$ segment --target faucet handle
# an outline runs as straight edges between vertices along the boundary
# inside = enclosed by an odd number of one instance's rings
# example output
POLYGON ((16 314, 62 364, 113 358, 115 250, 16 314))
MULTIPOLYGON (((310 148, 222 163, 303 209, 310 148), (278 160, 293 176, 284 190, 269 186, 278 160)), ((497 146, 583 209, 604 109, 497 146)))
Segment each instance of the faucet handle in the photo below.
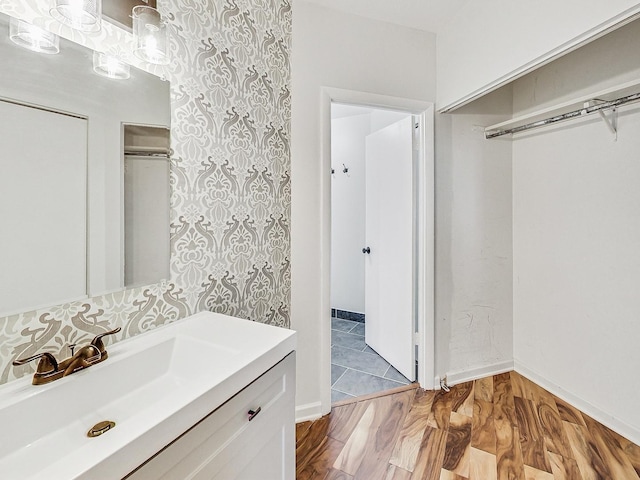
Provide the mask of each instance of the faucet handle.
POLYGON ((115 334, 121 331, 121 327, 115 329, 107 332, 102 333, 98 335, 91 341, 91 345, 95 346, 99 351, 104 359, 108 358, 107 357, 106 349, 102 340, 104 336, 115 334))
POLYGON ((41 352, 41 353, 34 355, 30 357, 13 361, 12 364, 14 366, 20 366, 30 362, 37 359, 41 359, 40 360, 37 367, 37 373, 49 373, 58 371, 58 363, 55 358, 51 353, 47 352, 41 352))
POLYGON ((64 370, 63 377, 71 374, 78 370, 90 367, 92 364, 100 362, 102 360, 102 356, 97 346, 91 345, 87 345, 78 350, 69 361, 64 370))

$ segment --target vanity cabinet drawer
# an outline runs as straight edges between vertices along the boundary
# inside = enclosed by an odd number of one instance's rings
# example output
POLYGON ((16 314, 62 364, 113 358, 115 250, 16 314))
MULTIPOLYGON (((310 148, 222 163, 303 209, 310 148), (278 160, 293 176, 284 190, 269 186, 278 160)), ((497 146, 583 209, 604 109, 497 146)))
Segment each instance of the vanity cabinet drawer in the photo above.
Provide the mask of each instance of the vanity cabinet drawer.
POLYGON ((246 480, 293 480, 295 476, 295 429, 294 406, 295 384, 295 351, 288 356, 194 426, 125 478, 132 480, 168 479, 183 480, 187 479, 246 480))

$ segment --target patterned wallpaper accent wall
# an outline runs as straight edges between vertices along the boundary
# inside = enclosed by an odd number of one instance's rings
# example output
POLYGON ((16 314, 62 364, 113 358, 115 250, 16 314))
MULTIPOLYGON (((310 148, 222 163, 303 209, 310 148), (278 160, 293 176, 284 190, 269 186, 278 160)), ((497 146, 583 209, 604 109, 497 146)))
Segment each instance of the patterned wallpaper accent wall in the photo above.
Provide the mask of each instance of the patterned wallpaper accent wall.
MULTIPOLYGON (((42 310, 0 318, 0 384, 31 373, 35 366, 11 367, 12 360, 48 350, 60 358, 68 356, 67 344, 89 342, 94 335, 119 326, 123 329, 116 340, 130 337, 198 311, 209 310, 281 326, 289 327, 290 283, 290 94, 291 0, 159 0, 159 8, 169 22, 172 61, 164 72, 171 83, 173 161, 171 171, 171 282, 128 290, 42 310)), ((0 0, 0 11, 34 22, 95 49, 126 52, 132 35, 109 24, 97 35, 80 35, 48 20, 48 0, 0 0)))

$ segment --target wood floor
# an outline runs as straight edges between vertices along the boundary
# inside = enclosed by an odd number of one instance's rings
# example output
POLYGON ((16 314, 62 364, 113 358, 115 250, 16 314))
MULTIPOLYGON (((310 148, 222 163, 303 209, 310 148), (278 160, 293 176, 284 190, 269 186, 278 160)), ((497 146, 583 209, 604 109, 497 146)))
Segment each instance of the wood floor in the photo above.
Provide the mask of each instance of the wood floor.
POLYGON ((511 372, 451 387, 451 393, 426 391, 416 388, 393 394, 334 407, 331 414, 312 422, 297 424, 297 480, 600 480, 640 480, 640 448, 518 374, 511 372))

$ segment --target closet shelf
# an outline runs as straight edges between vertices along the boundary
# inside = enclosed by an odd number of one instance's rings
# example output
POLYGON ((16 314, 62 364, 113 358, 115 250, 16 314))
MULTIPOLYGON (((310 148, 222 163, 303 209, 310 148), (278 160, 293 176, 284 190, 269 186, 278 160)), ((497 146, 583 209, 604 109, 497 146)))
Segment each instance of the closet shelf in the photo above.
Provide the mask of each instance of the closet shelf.
MULTIPOLYGON (((547 125, 543 121, 550 120, 549 124, 565 120, 564 118, 557 119, 557 117, 579 110, 584 110, 585 104, 598 105, 599 101, 610 102, 636 94, 640 93, 640 78, 626 83, 625 83, 586 95, 581 96, 568 101, 527 114, 515 117, 506 121, 485 127, 485 138, 491 139, 502 135, 520 133, 510 131, 526 126, 522 131, 547 125), (531 125, 537 122, 542 122, 538 125, 531 125)), ((575 118, 581 117, 577 115, 566 119, 575 118)), ((640 99, 634 99, 630 101, 640 101, 640 99)), ((599 110, 600 114, 603 115, 603 110, 599 110)))

